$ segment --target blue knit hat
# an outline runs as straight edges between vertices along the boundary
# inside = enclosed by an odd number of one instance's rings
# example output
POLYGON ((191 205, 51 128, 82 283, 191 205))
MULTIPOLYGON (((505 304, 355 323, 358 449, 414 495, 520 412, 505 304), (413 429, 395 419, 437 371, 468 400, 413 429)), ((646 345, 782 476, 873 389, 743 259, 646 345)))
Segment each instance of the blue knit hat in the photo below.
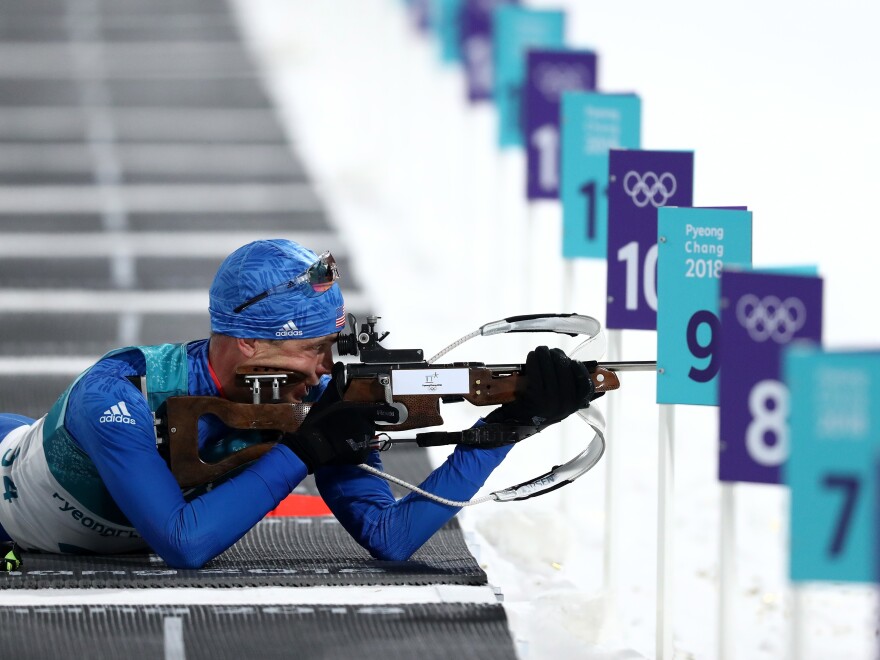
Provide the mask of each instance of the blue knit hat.
POLYGON ((278 291, 246 306, 237 314, 234 309, 278 286, 294 279, 308 270, 319 259, 315 253, 294 242, 282 238, 252 242, 238 249, 228 256, 221 265, 210 288, 209 299, 209 310, 212 332, 242 338, 282 339, 313 338, 332 334, 343 329, 345 322, 344 300, 336 282, 325 292, 310 298, 296 289, 278 291))

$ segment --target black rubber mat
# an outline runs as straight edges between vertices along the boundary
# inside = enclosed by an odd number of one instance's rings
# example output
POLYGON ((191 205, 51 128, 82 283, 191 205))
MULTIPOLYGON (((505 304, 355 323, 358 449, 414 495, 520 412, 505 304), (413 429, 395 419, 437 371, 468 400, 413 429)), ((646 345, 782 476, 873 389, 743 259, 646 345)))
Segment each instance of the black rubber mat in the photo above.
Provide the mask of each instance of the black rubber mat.
POLYGON ((7 258, 0 259, 0 288, 44 288, 107 289, 112 287, 111 265, 109 258, 97 259, 85 257, 77 257, 58 259, 54 257, 36 258, 23 259, 7 258))
MULTIPOLYGON (((122 288, 147 291, 156 290, 208 290, 225 255, 216 257, 140 257, 133 259, 134 277, 121 286, 113 275, 110 257, 57 258, 53 257, 0 258, 0 288, 77 289, 105 290, 122 288)), ((353 294, 359 290, 358 283, 346 257, 336 257, 345 279, 345 292, 353 294)))
MULTIPOLYGON (((0 259, 0 287, 16 289, 133 289, 141 291, 166 290, 208 290, 224 257, 140 257, 133 259, 134 275, 132 279, 121 284, 114 278, 110 257, 37 257, 30 256, 21 259, 11 258, 0 259)), ((340 271, 345 278, 345 293, 356 294, 359 289, 358 283, 346 257, 336 257, 340 271)))
POLYGON ((58 22, 49 24, 41 23, 32 19, 28 20, 20 19, 13 22, 7 18, 0 21, 0 41, 32 41, 36 42, 55 41, 62 41, 66 39, 68 32, 66 26, 58 22))
POLYGON ((103 227, 103 220, 99 214, 85 213, 56 214, 40 213, 6 213, 0 212, 0 232, 5 233, 11 232, 20 233, 56 231, 61 232, 89 232, 100 231, 103 227))
POLYGON ((78 588, 150 588, 275 586, 294 587, 344 585, 427 585, 431 584, 486 585, 486 576, 469 552, 455 520, 443 528, 407 561, 384 561, 372 559, 332 517, 290 518, 277 517, 263 520, 234 546, 199 570, 170 568, 161 561, 151 561, 149 555, 86 556, 24 553, 25 562, 18 572, 0 573, 0 588, 11 589, 78 588))
POLYGON ((103 354, 118 342, 119 330, 119 322, 116 314, 95 313, 91 314, 72 314, 61 312, 36 312, 30 313, 6 312, 0 318, 0 355, 37 355, 58 356, 103 354), (58 327, 70 328, 63 336, 59 336, 58 327))
MULTIPOLYGON (((209 289, 218 268, 224 257, 186 258, 164 258, 142 257, 135 261, 137 288, 146 290, 187 288, 200 289, 209 289)), ((344 293, 353 294, 359 292, 359 284, 346 257, 336 257, 340 272, 345 278, 344 293)), ((316 246, 316 250, 320 252, 321 248, 316 246)))
POLYGON ((205 171, 193 170, 186 172, 171 172, 149 171, 124 169, 121 174, 121 182, 131 184, 229 184, 263 183, 286 184, 298 183, 306 181, 304 173, 291 167, 274 169, 260 167, 258 163, 251 163, 254 167, 236 169, 234 166, 224 171, 205 171))
MULTIPOLYGON (((208 79, 204 78, 178 79, 111 80, 106 83, 111 104, 118 107, 201 108, 262 108, 268 106, 268 99, 259 81, 251 76, 224 79, 208 79)), ((79 84, 71 80, 40 79, 36 80, 6 80, 0 80, 0 105, 14 107, 45 106, 76 106, 80 100, 79 84)))
MULTIPOLYGON (((210 79, 204 78, 176 79, 112 80, 106 82, 111 102, 114 106, 121 107, 198 108, 263 108, 269 106, 269 100, 259 79, 252 77, 231 77, 227 79, 210 79)), ((56 93, 63 94, 60 82, 56 93)))
MULTIPOLYGON (((469 552, 457 521, 453 518, 407 561, 384 561, 374 559, 354 541, 333 517, 270 517, 259 523, 234 546, 199 570, 173 569, 154 556, 141 554, 106 556, 83 556, 36 553, 25 553, 25 563, 18 572, 0 573, 0 588, 19 589, 57 588, 144 588, 276 586, 383 585, 420 585, 433 584, 486 585, 486 575, 469 552)), ((383 455, 386 471, 418 483, 430 472, 425 450, 405 447, 391 450, 383 455)))
POLYGON ((291 658, 320 658, 324 660, 426 660, 456 658, 479 658, 483 660, 504 660, 516 658, 502 605, 470 604, 403 604, 374 606, 330 605, 105 606, 0 607, 0 656, 20 660, 55 658, 124 659, 135 660, 150 658, 224 660, 291 658))
POLYGON ((65 106, 78 105, 80 96, 77 83, 67 80, 16 80, 2 79, 0 83, 0 106, 22 107, 60 105, 65 106))
POLYGON ((0 378, 0 412, 21 414, 35 419, 45 414, 58 397, 70 384, 73 376, 55 375, 22 375, 2 374, 0 378))
POLYGON ((196 40, 207 42, 215 41, 222 42, 238 37, 236 27, 229 25, 224 25, 218 22, 213 24, 204 24, 194 21, 179 23, 167 21, 159 26, 124 25, 110 26, 106 27, 102 30, 104 39, 109 42, 142 41, 148 38, 157 41, 196 40))
MULTIPOLYGON (((223 111, 215 109, 180 110, 168 109, 141 109, 107 110, 115 130, 111 141, 136 144, 167 143, 285 144, 287 138, 275 116, 265 109, 223 111)), ((82 109, 74 107, 41 108, 36 112, 32 109, 3 109, 0 102, 0 141, 15 144, 48 144, 57 143, 63 145, 85 141, 87 137, 87 120, 82 109)))
POLYGON ((128 220, 130 228, 134 231, 214 231, 247 229, 260 230, 325 230, 329 228, 328 220, 323 212, 250 212, 246 214, 238 213, 131 213, 128 220))
POLYGON ((210 333, 210 322, 207 312, 192 314, 154 314, 146 315, 142 318, 140 327, 139 340, 142 345, 152 345, 156 344, 181 342, 208 337, 210 333))
MULTIPOLYGON (((119 314, 111 313, 73 314, 62 312, 37 312, 19 313, 4 313, 0 319, 0 355, 39 355, 48 357, 85 356, 99 356, 121 345, 119 314), (59 336, 57 327, 65 327, 67 334, 59 336)), ((177 313, 157 314, 143 314, 139 319, 135 340, 138 344, 176 343, 208 337, 210 329, 207 311, 190 314, 177 313)))
MULTIPOLYGON (((329 223, 324 213, 315 211, 303 212, 249 212, 245 213, 146 213, 136 212, 128 215, 129 230, 134 232, 217 231, 231 231, 247 229, 262 231, 329 230, 329 223)), ((27 233, 36 232, 94 232, 103 230, 103 219, 99 214, 83 213, 4 213, 0 209, 0 233, 11 232, 27 233)))
POLYGON ((20 185, 88 185, 94 183, 94 175, 90 172, 55 172, 18 170, 16 171, 0 171, 0 185, 9 185, 13 186, 20 185))

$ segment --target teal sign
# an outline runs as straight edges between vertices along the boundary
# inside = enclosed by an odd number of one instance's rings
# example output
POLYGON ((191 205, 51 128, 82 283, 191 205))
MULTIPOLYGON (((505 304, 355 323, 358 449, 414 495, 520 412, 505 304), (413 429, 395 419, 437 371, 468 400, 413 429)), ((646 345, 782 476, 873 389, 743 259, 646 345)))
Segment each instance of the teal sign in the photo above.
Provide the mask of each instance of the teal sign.
POLYGON ((461 15, 463 0, 431 0, 431 22, 434 27, 439 41, 440 59, 446 63, 455 63, 461 61, 460 42, 461 15))
POLYGON ((658 349, 657 403, 669 404, 718 405, 718 375, 721 364, 720 357, 719 282, 723 266, 750 265, 752 256, 752 213, 746 210, 699 208, 660 207, 658 211, 657 312, 658 349))
POLYGON ((563 11, 528 9, 513 5, 506 5, 495 8, 493 21, 495 72, 494 97, 499 117, 499 147, 523 146, 523 120, 522 93, 526 72, 526 53, 531 49, 560 47, 564 45, 564 30, 565 16, 563 11))
POLYGON ((563 243, 562 250, 564 258, 605 258, 607 252, 608 210, 607 193, 610 149, 639 149, 641 145, 641 102, 638 96, 631 94, 605 94, 589 92, 566 92, 562 94, 561 117, 561 165, 560 196, 563 206, 563 243))
POLYGON ((874 582, 877 567, 875 535, 877 488, 876 460, 880 446, 880 351, 862 352, 826 352, 816 347, 792 346, 784 355, 784 375, 790 394, 790 451, 784 474, 791 490, 790 571, 792 581, 835 581, 874 582))

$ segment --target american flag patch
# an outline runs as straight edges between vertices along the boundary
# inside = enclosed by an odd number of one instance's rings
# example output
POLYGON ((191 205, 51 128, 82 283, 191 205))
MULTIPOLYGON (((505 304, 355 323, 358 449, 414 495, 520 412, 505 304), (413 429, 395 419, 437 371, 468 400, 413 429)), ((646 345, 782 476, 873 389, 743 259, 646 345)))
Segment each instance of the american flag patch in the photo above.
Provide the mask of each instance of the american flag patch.
POLYGON ((336 308, 336 313, 337 317, 335 323, 335 328, 344 328, 345 324, 345 310, 344 306, 336 308))

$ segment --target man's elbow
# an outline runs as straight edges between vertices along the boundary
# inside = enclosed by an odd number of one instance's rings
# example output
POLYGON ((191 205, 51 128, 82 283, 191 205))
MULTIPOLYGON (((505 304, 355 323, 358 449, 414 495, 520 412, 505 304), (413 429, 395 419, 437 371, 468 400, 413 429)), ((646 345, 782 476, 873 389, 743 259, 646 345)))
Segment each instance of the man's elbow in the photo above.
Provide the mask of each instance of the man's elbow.
POLYGON ((397 562, 409 560, 413 553, 414 555, 414 550, 392 548, 388 549, 383 548, 381 549, 370 549, 370 554, 376 559, 384 561, 393 561, 397 562))
POLYGON ((157 553, 170 568, 186 570, 195 570, 200 569, 211 560, 214 556, 190 547, 183 546, 179 547, 170 545, 161 549, 156 549, 157 553))
POLYGON ((405 561, 411 558, 418 548, 403 544, 398 543, 376 542, 371 541, 363 544, 366 550, 376 559, 384 561, 405 561))
POLYGON ((194 570, 201 569, 211 558, 201 558, 191 557, 184 555, 175 555, 173 556, 164 556, 162 557, 165 562, 170 568, 186 570, 194 570))

